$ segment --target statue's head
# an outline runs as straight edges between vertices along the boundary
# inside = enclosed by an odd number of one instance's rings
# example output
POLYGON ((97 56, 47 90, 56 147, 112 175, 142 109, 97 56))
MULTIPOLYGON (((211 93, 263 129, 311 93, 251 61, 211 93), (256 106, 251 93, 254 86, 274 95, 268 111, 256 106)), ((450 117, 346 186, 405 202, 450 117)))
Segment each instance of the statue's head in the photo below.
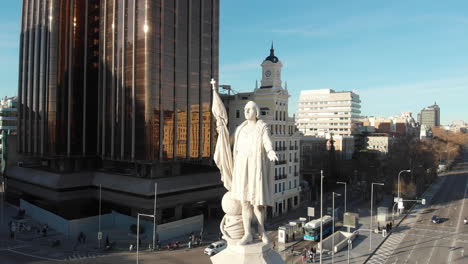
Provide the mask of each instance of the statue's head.
POLYGON ((248 120, 252 120, 257 119, 259 118, 260 110, 257 104, 253 101, 250 101, 245 105, 244 110, 244 115, 247 121, 248 120))

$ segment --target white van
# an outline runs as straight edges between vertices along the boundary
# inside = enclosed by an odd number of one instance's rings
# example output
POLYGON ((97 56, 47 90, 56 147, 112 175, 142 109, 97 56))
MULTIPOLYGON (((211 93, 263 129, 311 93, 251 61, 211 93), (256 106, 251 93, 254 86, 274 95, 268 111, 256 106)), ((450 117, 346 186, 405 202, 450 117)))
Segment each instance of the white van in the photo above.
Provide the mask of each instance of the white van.
POLYGON ((205 247, 204 254, 211 256, 212 256, 218 253, 223 250, 227 247, 226 241, 222 240, 219 241, 215 242, 214 242, 210 244, 206 249, 205 247))

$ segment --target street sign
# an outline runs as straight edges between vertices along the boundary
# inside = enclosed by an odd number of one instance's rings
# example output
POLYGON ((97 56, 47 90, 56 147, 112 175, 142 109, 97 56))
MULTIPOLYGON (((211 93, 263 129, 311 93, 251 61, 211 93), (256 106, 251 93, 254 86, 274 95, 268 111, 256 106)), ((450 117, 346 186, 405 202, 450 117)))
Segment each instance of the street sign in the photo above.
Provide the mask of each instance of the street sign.
POLYGON ((102 232, 98 232, 98 240, 102 240, 102 232))
POLYGON ((313 217, 315 216, 315 208, 313 207, 308 207, 307 214, 308 216, 313 217))
POLYGON ((398 209, 404 209, 404 206, 402 201, 399 201, 398 204, 398 209))
POLYGON ((359 218, 358 214, 354 213, 350 213, 348 212, 344 214, 344 217, 343 226, 353 228, 357 228, 358 224, 358 218, 359 218))
POLYGON ((385 225, 386 221, 387 221, 388 213, 388 208, 386 207, 378 207, 377 210, 377 221, 382 224, 385 225))
POLYGON ((394 201, 395 203, 400 202, 404 201, 403 200, 403 198, 399 197, 394 197, 394 201))

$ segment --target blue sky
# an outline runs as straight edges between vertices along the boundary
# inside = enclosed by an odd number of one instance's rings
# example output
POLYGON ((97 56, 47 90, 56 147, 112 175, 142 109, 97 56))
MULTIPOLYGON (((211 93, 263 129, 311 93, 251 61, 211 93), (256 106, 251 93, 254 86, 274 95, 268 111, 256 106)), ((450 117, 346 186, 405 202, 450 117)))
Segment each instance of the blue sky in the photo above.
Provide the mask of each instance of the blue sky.
POLYGON ((287 81, 291 95, 290 114, 296 110, 300 90, 329 88, 340 91, 345 90, 357 91, 361 97, 363 114, 388 116, 397 114, 402 111, 412 111, 414 116, 424 107, 433 104, 435 100, 440 105, 442 122, 447 123, 459 119, 468 120, 468 1, 329 1, 306 0, 284 1, 277 0, 231 1, 221 1, 220 46, 220 83, 231 84, 234 90, 249 91, 254 88, 256 79, 261 79, 260 63, 269 53, 270 42, 274 41, 275 53, 283 63, 282 81, 287 81))
MULTIPOLYGON (((385 116, 395 115, 402 111, 412 111, 414 116, 424 107, 437 102, 441 108, 441 117, 444 124, 461 119, 468 121, 468 1, 463 0, 441 1, 422 0, 400 1, 369 1, 296 0, 292 1, 276 0, 221 0, 220 20, 220 84, 230 84, 236 91, 251 91, 261 76, 260 64, 268 54, 270 45, 274 41, 275 53, 283 63, 283 81, 287 81, 291 96, 290 115, 296 110, 298 96, 301 90, 330 88, 338 91, 347 90, 357 91, 361 97, 363 114, 385 116)), ((3 2, 0 14, 0 95, 17 95, 18 50, 21 6, 20 0, 8 0, 3 2)))

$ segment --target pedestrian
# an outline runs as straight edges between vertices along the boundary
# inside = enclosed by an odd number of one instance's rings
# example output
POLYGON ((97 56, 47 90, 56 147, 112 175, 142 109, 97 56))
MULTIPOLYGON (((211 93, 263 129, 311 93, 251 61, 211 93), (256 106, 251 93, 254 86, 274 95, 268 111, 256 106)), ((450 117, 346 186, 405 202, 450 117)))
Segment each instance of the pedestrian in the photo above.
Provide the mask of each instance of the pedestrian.
POLYGON ((304 251, 301 256, 302 263, 304 264, 306 259, 306 252, 304 251))
POLYGON ((188 242, 188 248, 191 249, 192 243, 192 242, 190 239, 188 242))
POLYGON ((107 248, 110 244, 109 241, 109 238, 107 234, 106 237, 106 244, 105 244, 107 248))
POLYGON ((159 252, 161 246, 159 238, 156 243, 156 248, 159 252))
POLYGON ((392 222, 390 222, 389 224, 390 232, 392 229, 392 222))
POLYGON ((316 250, 313 246, 311 252, 312 250, 312 259, 313 263, 315 263, 316 251, 316 250))
POLYGON ((273 249, 275 249, 276 243, 277 242, 273 241, 273 249))
POLYGON ((16 225, 13 221, 10 226, 10 237, 12 240, 15 239, 16 225))

